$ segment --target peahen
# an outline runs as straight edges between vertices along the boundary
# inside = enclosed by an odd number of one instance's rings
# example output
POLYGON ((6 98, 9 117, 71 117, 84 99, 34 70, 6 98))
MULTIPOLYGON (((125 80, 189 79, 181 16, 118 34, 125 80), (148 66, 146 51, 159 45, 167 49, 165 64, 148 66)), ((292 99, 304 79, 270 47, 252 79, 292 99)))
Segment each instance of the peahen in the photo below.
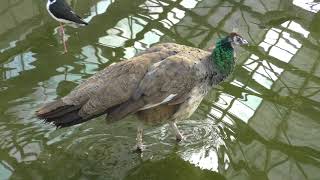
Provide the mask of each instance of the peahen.
MULTIPOLYGON (((156 45, 128 60, 111 65, 100 71, 79 85, 66 96, 53 102, 46 104, 35 113, 38 117, 52 123, 58 127, 66 127, 82 123, 107 113, 107 121, 111 122, 120 120, 129 115, 134 114, 144 123, 153 123, 168 122, 175 133, 178 142, 184 138, 177 128, 176 121, 185 119, 191 116, 209 90, 222 81, 231 73, 235 65, 234 56, 234 45, 244 45, 248 43, 243 37, 236 33, 231 33, 227 36, 219 40, 212 52, 205 51, 200 49, 172 43, 164 43, 156 45)), ((143 126, 139 124, 137 138, 137 149, 141 151, 143 146, 142 142, 143 126)))

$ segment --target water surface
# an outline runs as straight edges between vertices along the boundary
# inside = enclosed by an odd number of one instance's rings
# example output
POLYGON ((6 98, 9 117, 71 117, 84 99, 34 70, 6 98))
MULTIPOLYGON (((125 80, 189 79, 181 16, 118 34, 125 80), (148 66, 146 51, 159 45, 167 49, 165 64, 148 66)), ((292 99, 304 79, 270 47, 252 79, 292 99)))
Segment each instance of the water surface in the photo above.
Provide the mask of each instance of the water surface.
POLYGON ((91 24, 86 27, 77 29, 66 27, 67 41, 70 52, 62 55, 63 47, 58 32, 58 23, 51 19, 45 9, 46 1, 41 0, 0 1, 0 174, 0 179, 189 179, 258 179, 287 180, 320 179, 320 6, 317 0, 273 0, 269 1, 233 0, 77 0, 68 1, 78 14, 91 24), (188 137, 184 142, 177 144, 167 125, 148 127, 145 134, 145 143, 148 147, 142 156, 130 151, 135 142, 136 120, 132 117, 107 126, 102 117, 78 126, 57 130, 53 127, 38 120, 34 115, 34 111, 43 103, 64 96, 78 84, 91 75, 113 63, 126 60, 154 44, 160 42, 174 42, 204 49, 210 47, 215 40, 230 31, 237 26, 241 35, 250 41, 251 45, 237 51, 237 65, 235 71, 229 79, 212 90, 191 118, 178 124, 181 131, 188 137))

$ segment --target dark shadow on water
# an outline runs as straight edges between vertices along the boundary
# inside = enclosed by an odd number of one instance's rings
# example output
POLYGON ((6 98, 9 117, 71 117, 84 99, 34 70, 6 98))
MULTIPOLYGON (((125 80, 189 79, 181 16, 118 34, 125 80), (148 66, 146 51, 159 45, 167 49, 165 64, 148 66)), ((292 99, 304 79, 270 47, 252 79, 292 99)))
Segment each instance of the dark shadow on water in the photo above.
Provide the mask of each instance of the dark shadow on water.
POLYGON ((207 170, 202 170, 198 167, 196 167, 182 159, 178 156, 176 154, 172 154, 172 155, 164 159, 156 161, 149 160, 145 162, 140 166, 129 171, 124 179, 127 180, 132 180, 151 179, 155 180, 168 179, 195 180, 193 179, 202 180, 212 179, 219 180, 226 180, 223 176, 215 172, 207 170))

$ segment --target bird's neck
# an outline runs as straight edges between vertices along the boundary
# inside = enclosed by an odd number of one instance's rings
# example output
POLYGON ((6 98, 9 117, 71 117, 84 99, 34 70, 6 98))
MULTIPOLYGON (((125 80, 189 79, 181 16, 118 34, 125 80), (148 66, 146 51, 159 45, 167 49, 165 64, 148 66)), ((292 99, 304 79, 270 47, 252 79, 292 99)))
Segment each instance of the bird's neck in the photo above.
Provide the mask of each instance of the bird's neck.
POLYGON ((232 46, 230 41, 229 40, 229 36, 218 41, 217 40, 216 46, 212 53, 212 60, 214 65, 221 74, 226 77, 227 76, 231 73, 234 67, 235 62, 234 61, 234 50, 232 46))

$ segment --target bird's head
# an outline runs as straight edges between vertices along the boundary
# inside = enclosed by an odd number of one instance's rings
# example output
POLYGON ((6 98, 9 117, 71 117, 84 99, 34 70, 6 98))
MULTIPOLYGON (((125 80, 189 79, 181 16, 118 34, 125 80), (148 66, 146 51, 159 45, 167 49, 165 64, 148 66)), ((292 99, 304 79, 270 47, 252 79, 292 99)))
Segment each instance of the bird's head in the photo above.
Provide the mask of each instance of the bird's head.
POLYGON ((215 47, 212 52, 213 61, 215 65, 220 72, 222 74, 226 76, 230 74, 234 66, 235 62, 235 56, 234 47, 236 46, 240 46, 248 44, 248 41, 246 40, 240 35, 234 31, 223 38, 218 40, 215 47))
POLYGON ((235 32, 233 32, 228 35, 228 40, 234 48, 235 45, 241 45, 239 46, 243 45, 247 45, 248 43, 248 41, 244 39, 241 35, 235 32))

